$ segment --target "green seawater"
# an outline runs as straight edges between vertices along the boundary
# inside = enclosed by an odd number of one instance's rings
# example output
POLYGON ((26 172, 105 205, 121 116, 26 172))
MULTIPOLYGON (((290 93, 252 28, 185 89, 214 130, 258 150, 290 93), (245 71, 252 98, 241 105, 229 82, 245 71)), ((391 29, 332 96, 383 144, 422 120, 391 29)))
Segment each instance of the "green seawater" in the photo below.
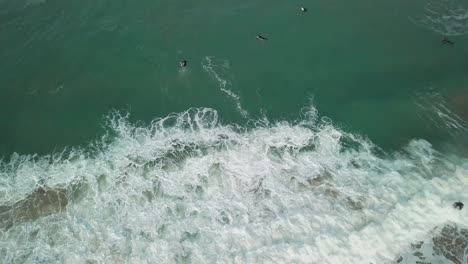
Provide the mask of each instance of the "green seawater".
POLYGON ((461 1, 372 1, 368 0, 346 1, 297 1, 259 0, 217 1, 145 0, 136 2, 117 0, 58 1, 54 0, 0 0, 0 152, 5 158, 16 152, 21 154, 48 153, 67 147, 85 145, 104 134, 103 119, 111 111, 129 112, 131 120, 148 122, 173 112, 182 112, 191 107, 209 107, 217 110, 223 123, 235 123, 248 126, 248 120, 257 120, 266 117, 271 120, 298 120, 304 107, 313 104, 318 110, 319 116, 328 118, 334 125, 366 137, 383 149, 398 149, 413 139, 424 139, 439 148, 446 148, 466 156, 468 111, 468 54, 467 19, 453 12, 468 5, 461 1), (179 60, 188 60, 189 67, 181 72, 179 60), (440 43, 445 34, 455 46, 440 43), (216 76, 207 71, 207 60, 213 61, 212 69, 216 76), (442 19, 440 23, 427 21, 428 16, 442 19), (266 36, 268 41, 256 40, 257 33, 266 36), (301 4, 309 9, 306 14, 299 11, 301 4), (238 105, 248 114, 242 115, 238 105))
POLYGON ((347 1, 325 0, 170 0, 69 0, 0 0, 0 263, 318 263, 322 264, 387 263, 467 263, 468 243, 468 0, 363 0, 347 1), (181 60, 188 60, 188 67, 180 68, 181 60), (453 205, 464 202, 465 210, 453 205), (303 5, 309 12, 300 12, 303 5), (259 34, 268 40, 256 39, 259 34))

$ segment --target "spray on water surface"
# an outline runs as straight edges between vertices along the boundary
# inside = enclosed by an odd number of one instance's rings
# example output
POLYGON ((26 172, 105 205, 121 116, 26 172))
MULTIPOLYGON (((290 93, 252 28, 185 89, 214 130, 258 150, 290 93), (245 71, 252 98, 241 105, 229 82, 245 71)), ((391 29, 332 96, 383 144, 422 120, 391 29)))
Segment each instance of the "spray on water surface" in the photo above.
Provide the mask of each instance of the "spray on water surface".
POLYGON ((412 141, 400 153, 384 154, 365 138, 336 129, 328 120, 317 120, 315 108, 311 107, 297 122, 251 121, 248 127, 222 124, 215 109, 196 108, 155 120, 147 125, 131 124, 127 117, 114 113, 107 118, 109 131, 102 140, 84 149, 69 149, 63 152, 44 156, 14 156, 0 164, 0 262, 5 263, 296 263, 414 263, 424 260, 428 263, 466 263, 467 232, 466 227, 466 210, 454 210, 451 205, 455 200, 467 200, 468 165, 460 160, 446 158, 423 139, 412 141))
MULTIPOLYGON (((453 87, 464 85, 463 37, 468 31, 467 3, 458 0, 426 1, 413 12, 407 7, 418 3, 396 3, 403 8, 384 8, 384 2, 373 5, 363 2, 326 2, 307 5, 311 15, 287 16, 285 10, 297 10, 297 6, 260 2, 217 4, 198 2, 194 5, 176 1, 172 5, 99 1, 83 2, 79 5, 50 1, 0 1, 2 5, 2 87, 9 87, 2 95, 5 114, 20 107, 24 112, 13 120, 8 113, 0 117, 7 131, 4 141, 34 141, 32 134, 61 133, 51 125, 72 120, 81 135, 87 127, 78 121, 126 103, 151 116, 201 105, 226 111, 210 104, 218 93, 226 98, 227 108, 234 108, 243 119, 252 118, 244 126, 221 120, 213 108, 193 108, 145 123, 132 123, 127 115, 112 112, 107 118, 105 135, 95 143, 46 155, 13 155, 0 161, 0 263, 407 263, 468 263, 467 209, 457 210, 451 206, 455 201, 468 201, 468 161, 439 151, 426 140, 413 140, 398 151, 383 151, 366 138, 366 130, 359 135, 340 128, 327 118, 320 119, 313 105, 295 120, 277 121, 255 117, 256 106, 287 113, 287 94, 303 98, 312 94, 322 102, 322 112, 329 103, 338 113, 357 108, 339 108, 360 101, 385 105, 395 94, 387 91, 406 91, 416 85, 410 80, 427 80, 427 86, 439 87, 433 92, 422 92, 410 103, 429 130, 435 130, 446 138, 463 138, 468 130, 466 120, 456 114, 442 90, 449 86, 444 81, 454 78, 453 87), (163 66, 188 58, 189 68, 175 74, 163 66), (255 31, 265 32, 271 39, 270 44, 257 47, 255 31), (175 105, 181 100, 180 108, 154 108, 154 98, 160 99, 159 105, 175 105), (447 36, 458 44, 452 47, 438 43, 447 36), (75 114, 56 119, 50 114, 62 112, 75 114), (83 109, 83 100, 88 103, 90 109, 83 109), (260 100, 251 99, 254 90, 260 100), (251 53, 258 64, 246 65, 252 62, 251 53), (374 82, 364 82, 381 74, 374 82), (31 120, 39 121, 33 126, 29 126, 31 120)), ((362 119, 370 119, 368 112, 379 112, 378 125, 402 123, 402 119, 368 106, 362 119)), ((465 90, 454 98, 464 110, 465 90)), ((390 131, 396 138, 404 129, 390 131)), ((290 105, 302 105, 291 99, 290 105)), ((43 144, 54 145, 55 140, 43 144)))

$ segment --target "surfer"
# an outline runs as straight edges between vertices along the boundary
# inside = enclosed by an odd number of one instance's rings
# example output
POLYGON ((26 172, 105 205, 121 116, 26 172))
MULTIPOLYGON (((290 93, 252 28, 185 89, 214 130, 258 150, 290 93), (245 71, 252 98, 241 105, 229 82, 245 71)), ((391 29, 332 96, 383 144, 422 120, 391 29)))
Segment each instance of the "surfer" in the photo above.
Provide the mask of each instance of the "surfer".
POLYGON ((448 37, 444 37, 441 42, 443 43, 441 44, 449 44, 453 46, 455 45, 455 43, 447 38, 448 37))
POLYGON ((258 36, 256 38, 260 40, 265 41, 269 39, 265 37, 260 35, 256 35, 258 36))
POLYGON ((307 12, 307 8, 301 6, 300 8, 301 12, 305 12, 303 13, 307 12))
POLYGON ((465 205, 461 202, 455 202, 453 205, 454 208, 457 209, 462 210, 464 206, 465 205))
POLYGON ((185 68, 188 64, 187 60, 183 60, 181 61, 180 62, 180 66, 183 68, 185 68))

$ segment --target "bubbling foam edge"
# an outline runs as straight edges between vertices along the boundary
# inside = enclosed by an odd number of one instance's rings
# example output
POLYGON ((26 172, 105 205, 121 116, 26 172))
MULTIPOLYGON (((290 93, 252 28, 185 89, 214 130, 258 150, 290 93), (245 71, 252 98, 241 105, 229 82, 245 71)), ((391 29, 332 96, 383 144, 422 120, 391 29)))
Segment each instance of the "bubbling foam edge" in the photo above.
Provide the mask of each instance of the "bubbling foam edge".
MULTIPOLYGON (((218 120, 218 112, 208 108, 195 108, 156 119, 149 124, 132 124, 126 116, 114 111, 105 122, 110 131, 100 140, 86 148, 71 148, 63 152, 43 156, 13 154, 9 161, 0 161, 0 261, 6 263, 79 263, 83 262, 142 263, 198 263, 202 262, 269 263, 391 263, 399 255, 409 250, 412 242, 429 240, 432 228, 448 223, 465 226, 468 211, 453 210, 452 201, 467 200, 468 164, 459 158, 449 157, 435 150, 426 140, 413 140, 398 153, 377 155, 373 144, 363 137, 337 129, 328 119, 318 120, 316 108, 310 107, 297 122, 250 121, 251 127, 224 124, 218 120)), ((437 255, 438 260, 452 262, 437 255)))

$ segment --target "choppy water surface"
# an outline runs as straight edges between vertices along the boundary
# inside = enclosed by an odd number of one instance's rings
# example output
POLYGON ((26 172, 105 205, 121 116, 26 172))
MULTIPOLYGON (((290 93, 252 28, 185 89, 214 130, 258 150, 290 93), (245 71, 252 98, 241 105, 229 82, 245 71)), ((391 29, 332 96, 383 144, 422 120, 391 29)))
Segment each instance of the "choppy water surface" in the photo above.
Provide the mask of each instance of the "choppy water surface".
POLYGON ((468 45, 467 2, 455 0, 317 2, 251 1, 224 2, 146 1, 135 3, 103 0, 79 2, 0 0, 0 223, 0 263, 429 263, 468 264, 468 209, 458 210, 451 205, 458 201, 468 204, 468 45), (180 70, 178 61, 188 59, 188 67, 180 70), (256 34, 266 35, 269 41, 257 41, 256 34), (300 4, 308 8, 307 14, 299 11, 300 4), (440 42, 446 36, 454 45, 440 42))
MULTIPOLYGON (((379 263, 395 260, 401 255, 409 262, 415 255, 403 255, 412 248, 410 244, 432 239, 431 229, 448 224, 464 227, 468 211, 452 209, 452 201, 467 200, 468 170, 466 162, 445 156, 433 149, 426 140, 413 140, 399 153, 385 154, 380 152, 368 141, 356 135, 338 130, 329 122, 316 120, 316 111, 312 107, 299 121, 271 123, 259 120, 252 129, 219 124, 217 112, 211 109, 201 108, 155 120, 149 125, 134 125, 119 115, 108 117, 109 135, 87 149, 68 149, 65 153, 46 156, 13 156, 10 162, 1 164, 1 250, 4 263, 103 262, 157 263, 164 262, 248 262, 357 263, 364 260, 379 263)), ((447 249, 427 241, 423 249, 438 253, 428 255, 427 260, 449 260, 441 252, 447 249)), ((466 239, 463 234, 454 233, 448 239, 466 239)), ((461 264, 466 260, 461 250, 456 256, 461 264)))

